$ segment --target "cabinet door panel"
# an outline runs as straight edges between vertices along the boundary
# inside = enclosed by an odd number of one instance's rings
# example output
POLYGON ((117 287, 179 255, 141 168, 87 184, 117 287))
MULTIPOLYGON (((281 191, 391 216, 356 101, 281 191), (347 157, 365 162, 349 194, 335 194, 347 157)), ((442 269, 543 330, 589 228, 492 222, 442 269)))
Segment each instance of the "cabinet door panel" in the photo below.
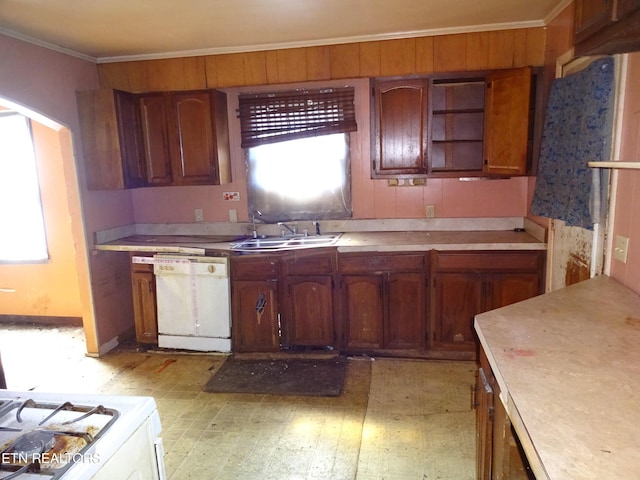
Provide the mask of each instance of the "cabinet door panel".
POLYGON ((573 41, 577 43, 589 37, 609 24, 613 22, 613 10, 615 2, 612 0, 577 0, 575 4, 574 29, 575 33, 573 41))
POLYGON ((217 176, 216 167, 217 160, 210 94, 208 92, 196 93, 174 93, 171 97, 173 113, 172 118, 175 123, 171 129, 175 135, 171 137, 173 141, 172 169, 175 183, 202 184, 216 183, 217 176))
POLYGON ((144 162, 144 156, 142 134, 140 127, 138 105, 135 97, 131 94, 124 92, 116 91, 115 95, 116 109, 118 121, 118 126, 123 165, 124 182, 127 187, 139 187, 146 185, 146 174, 144 162))
POLYGON ((617 3, 615 7, 615 20, 619 20, 624 17, 628 15, 634 11, 640 9, 640 1, 636 0, 617 0, 617 3))
POLYGON ((277 286, 277 281, 238 281, 233 281, 232 294, 232 306, 233 310, 232 327, 232 336, 234 344, 234 351, 242 352, 261 351, 279 351, 280 345, 278 319, 277 286))
POLYGON ((405 81, 393 81, 377 83, 374 89, 376 110, 373 116, 374 124, 373 130, 375 174, 382 175, 405 174, 426 174, 426 129, 428 88, 426 80, 407 80, 405 81))
POLYGON ((93 190, 133 188, 144 185, 144 167, 142 155, 138 114, 134 99, 131 94, 110 89, 77 92, 78 115, 80 120, 81 135, 86 165, 86 177, 88 189, 93 190))
POLYGON ((391 274, 386 277, 385 292, 388 310, 385 335, 385 348, 423 348, 425 341, 425 279, 424 274, 412 273, 391 274))
POLYGON ((490 292, 490 296, 489 305, 487 305, 487 310, 498 308, 531 298, 541 293, 540 278, 539 274, 511 274, 507 275, 501 274, 494 274, 489 276, 490 292))
POLYGON ((477 450, 477 480, 492 480, 492 464, 493 424, 494 396, 493 389, 482 367, 477 371, 476 388, 476 421, 477 427, 476 432, 477 440, 476 444, 477 450))
POLYGON ((143 137, 147 180, 149 185, 168 185, 172 181, 167 121, 168 121, 167 103, 164 94, 146 94, 139 97, 142 133, 143 137))
POLYGON ((347 338, 346 342, 348 347, 359 348, 382 348, 384 339, 383 324, 383 317, 384 313, 383 306, 382 276, 344 276, 343 280, 344 286, 344 314, 347 325, 346 330, 347 338))
POLYGON ((531 86, 532 74, 530 66, 523 68, 494 72, 489 77, 485 110, 485 173, 521 175, 526 173, 531 99, 531 86))
POLYGON ((328 276, 318 276, 316 277, 287 277, 286 281, 287 303, 287 314, 282 320, 283 328, 287 333, 286 343, 291 346, 334 346, 333 304, 332 278, 328 276))
POLYGON ((436 321, 435 336, 434 340, 437 345, 455 349, 475 350, 475 336, 473 328, 473 321, 475 315, 484 311, 484 275, 448 273, 441 273, 436 275, 435 315, 436 321))
POLYGON ((133 302, 134 318, 136 337, 137 342, 144 343, 157 343, 158 339, 157 324, 157 313, 155 287, 155 277, 153 271, 147 272, 138 271, 132 273, 133 293, 133 302))

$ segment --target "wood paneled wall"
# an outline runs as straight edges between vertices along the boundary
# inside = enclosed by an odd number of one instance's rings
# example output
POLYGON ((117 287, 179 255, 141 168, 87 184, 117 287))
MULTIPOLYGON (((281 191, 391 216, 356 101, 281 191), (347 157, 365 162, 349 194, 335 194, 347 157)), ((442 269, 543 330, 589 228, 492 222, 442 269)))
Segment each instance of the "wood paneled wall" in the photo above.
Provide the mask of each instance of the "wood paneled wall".
POLYGON ((98 68, 102 87, 137 92, 218 88, 352 78, 420 74, 517 67, 529 65, 544 66, 545 44, 545 29, 541 27, 379 41, 229 54, 100 64, 98 68))

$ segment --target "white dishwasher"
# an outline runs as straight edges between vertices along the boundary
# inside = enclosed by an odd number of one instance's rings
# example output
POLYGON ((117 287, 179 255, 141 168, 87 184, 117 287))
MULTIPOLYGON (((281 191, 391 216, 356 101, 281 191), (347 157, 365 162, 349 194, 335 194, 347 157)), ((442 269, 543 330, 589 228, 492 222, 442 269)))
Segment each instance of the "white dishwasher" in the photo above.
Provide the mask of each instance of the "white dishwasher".
POLYGON ((156 287, 158 326, 158 346, 164 348, 174 348, 201 351, 231 352, 231 330, 230 287, 228 269, 228 259, 224 257, 212 257, 169 255, 155 255, 153 259, 156 287))

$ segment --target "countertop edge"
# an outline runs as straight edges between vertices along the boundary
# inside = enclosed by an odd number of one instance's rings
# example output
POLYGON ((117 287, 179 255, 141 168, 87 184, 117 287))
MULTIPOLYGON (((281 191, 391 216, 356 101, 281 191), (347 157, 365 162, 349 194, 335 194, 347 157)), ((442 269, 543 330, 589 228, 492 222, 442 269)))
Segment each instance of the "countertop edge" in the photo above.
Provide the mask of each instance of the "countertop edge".
POLYGON ((509 389, 502 375, 492 350, 485 337, 479 324, 476 316, 474 320, 474 328, 478 336, 479 341, 484 351, 496 381, 500 389, 499 399, 503 405, 521 444, 530 466, 537 480, 551 480, 544 468, 542 461, 531 439, 513 399, 509 393, 509 389))
POLYGON ((537 479, 576 478, 614 478, 606 475, 615 473, 615 478, 629 478, 640 456, 631 446, 638 437, 634 425, 629 419, 640 416, 640 407, 631 399, 640 392, 638 350, 624 348, 638 343, 640 322, 640 295, 609 276, 602 275, 522 302, 474 316, 474 327, 500 390, 500 398, 519 438, 537 479), (575 447, 558 456, 560 449, 574 441, 575 447), (550 423, 546 417, 552 412, 560 417, 550 423), (585 421, 588 412, 598 413, 585 421), (583 476, 587 471, 597 475, 593 477, 583 476), (577 404, 575 392, 582 392, 577 404), (594 425, 607 426, 598 429, 594 425))
MULTIPOLYGON (((514 233, 510 231, 498 232, 461 232, 439 231, 411 238, 404 232, 347 232, 335 243, 327 248, 336 248, 338 252, 403 252, 436 250, 441 251, 464 251, 485 250, 492 251, 505 250, 538 251, 547 249, 547 244, 527 233, 514 233)), ((233 254, 232 241, 206 242, 196 241, 194 236, 194 241, 166 242, 162 239, 155 240, 151 243, 144 241, 135 241, 125 238, 95 245, 95 251, 118 251, 204 255, 211 254, 233 254)), ((320 247, 310 246, 296 250, 306 250, 320 247)))

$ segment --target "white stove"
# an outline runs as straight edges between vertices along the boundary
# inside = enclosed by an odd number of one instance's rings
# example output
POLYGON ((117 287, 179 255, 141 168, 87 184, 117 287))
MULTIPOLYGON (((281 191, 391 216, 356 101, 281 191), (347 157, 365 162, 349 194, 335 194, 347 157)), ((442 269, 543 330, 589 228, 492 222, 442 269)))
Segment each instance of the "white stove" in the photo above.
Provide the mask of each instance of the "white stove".
POLYGON ((72 480, 128 478, 139 478, 161 480, 165 479, 162 443, 159 437, 161 426, 155 400, 151 397, 68 394, 53 394, 41 392, 17 392, 0 390, 0 479, 28 480, 33 479, 72 480))

